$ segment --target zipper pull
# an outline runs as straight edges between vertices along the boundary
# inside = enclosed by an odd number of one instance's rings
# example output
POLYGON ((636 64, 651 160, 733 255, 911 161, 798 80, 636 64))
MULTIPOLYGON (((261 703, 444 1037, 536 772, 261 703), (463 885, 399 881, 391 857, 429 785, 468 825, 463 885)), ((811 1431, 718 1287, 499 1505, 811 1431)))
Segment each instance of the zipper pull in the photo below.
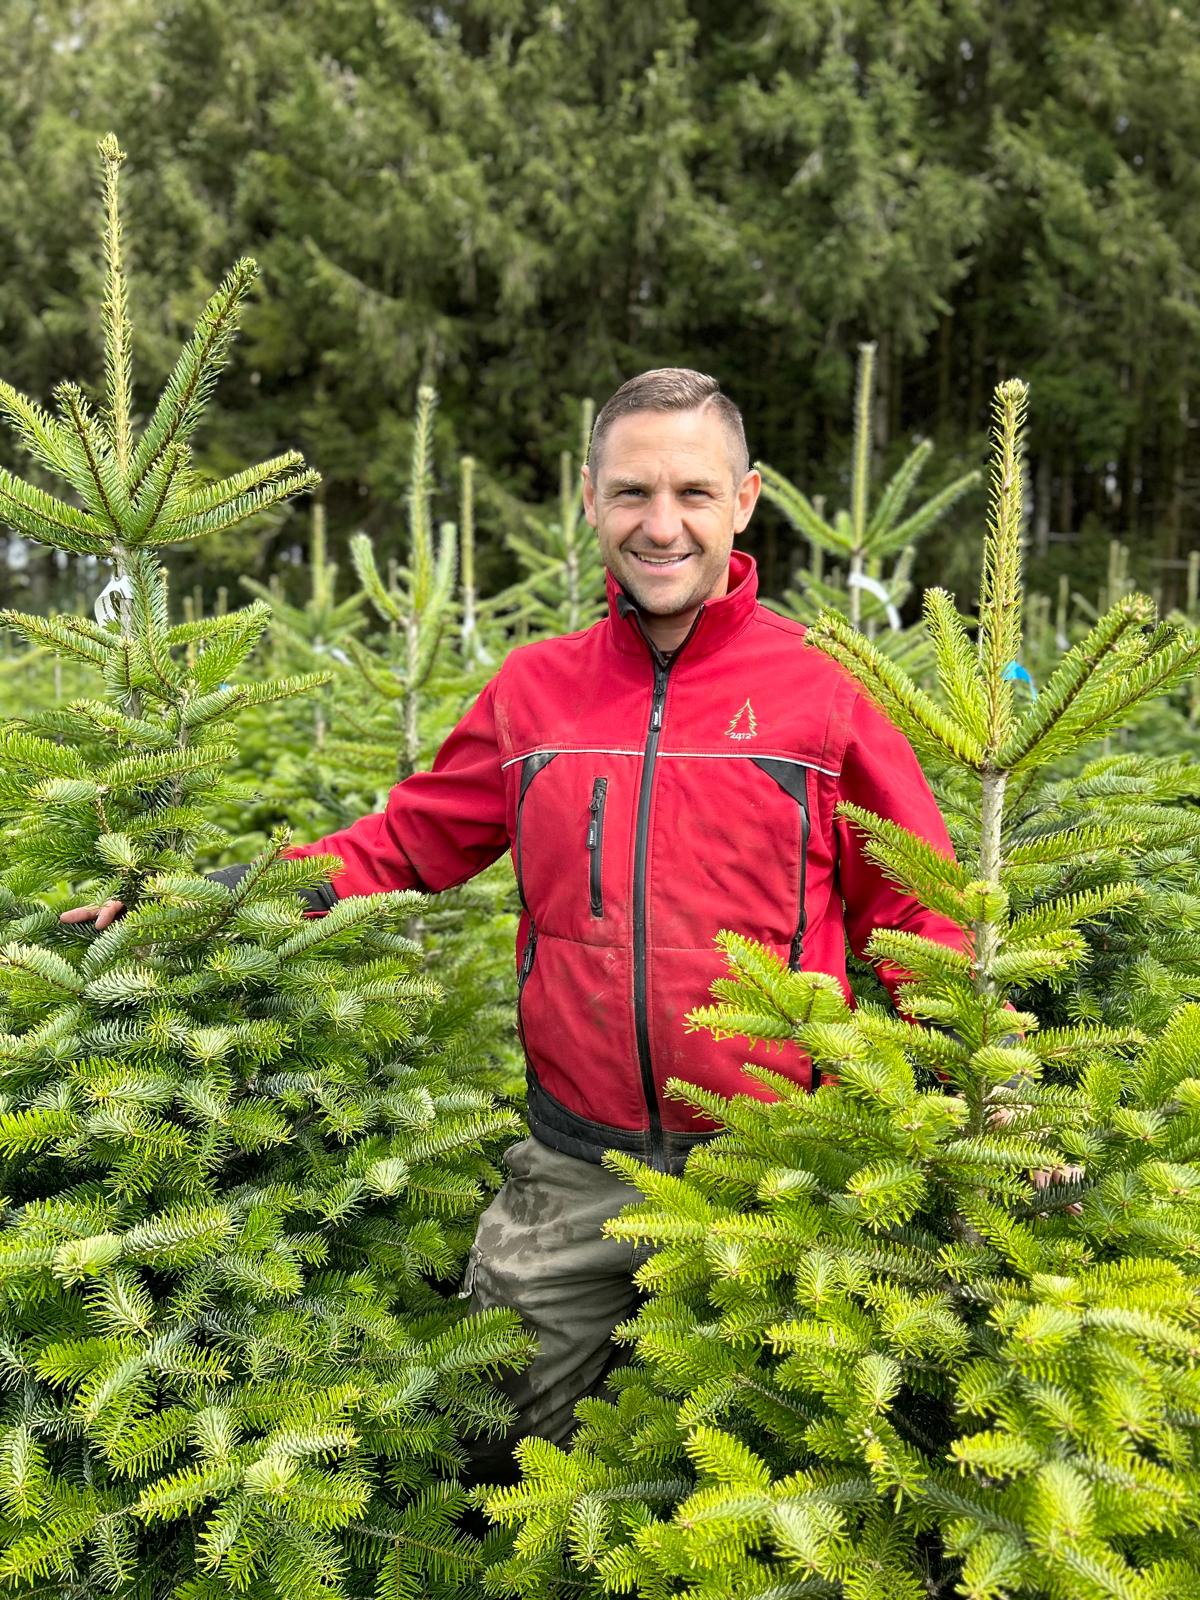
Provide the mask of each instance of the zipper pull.
MULTIPOLYGON (((597 843, 597 824, 594 819, 589 825, 587 835, 587 849, 591 851, 595 850, 597 843)), ((594 817, 597 808, 594 803, 592 809, 594 817)))
POLYGON ((663 706, 662 700, 656 695, 652 708, 652 715, 650 725, 650 731, 656 732, 661 729, 663 706))

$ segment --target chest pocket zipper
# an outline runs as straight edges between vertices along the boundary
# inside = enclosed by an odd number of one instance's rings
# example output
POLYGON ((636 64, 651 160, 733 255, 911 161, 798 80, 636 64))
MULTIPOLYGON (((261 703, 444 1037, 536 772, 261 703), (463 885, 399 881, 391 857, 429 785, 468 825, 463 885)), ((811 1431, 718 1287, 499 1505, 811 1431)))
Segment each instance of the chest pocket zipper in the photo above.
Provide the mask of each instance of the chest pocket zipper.
POLYGON ((591 915, 598 919, 603 918, 602 868, 604 815, 607 787, 607 778, 595 777, 589 809, 590 817, 587 833, 587 847, 589 854, 589 894, 591 915))

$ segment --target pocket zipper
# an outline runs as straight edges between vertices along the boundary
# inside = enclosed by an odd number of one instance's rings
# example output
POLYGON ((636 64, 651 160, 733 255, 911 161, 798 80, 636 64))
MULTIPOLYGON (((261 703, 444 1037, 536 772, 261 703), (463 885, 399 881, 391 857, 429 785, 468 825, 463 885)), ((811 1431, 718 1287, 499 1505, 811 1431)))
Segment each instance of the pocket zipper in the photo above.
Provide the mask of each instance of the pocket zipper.
POLYGON ((598 919, 603 917, 602 880, 602 857, 604 814, 607 786, 607 778, 597 777, 594 781, 591 801, 589 807, 590 818, 587 834, 587 847, 590 857, 589 880, 591 916, 598 919))

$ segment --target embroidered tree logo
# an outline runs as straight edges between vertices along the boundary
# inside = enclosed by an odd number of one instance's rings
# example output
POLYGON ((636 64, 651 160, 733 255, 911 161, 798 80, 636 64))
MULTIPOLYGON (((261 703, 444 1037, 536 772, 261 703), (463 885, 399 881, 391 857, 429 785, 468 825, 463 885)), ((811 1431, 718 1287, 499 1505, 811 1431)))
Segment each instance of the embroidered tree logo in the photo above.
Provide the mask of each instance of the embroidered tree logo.
POLYGON ((756 717, 748 697, 742 707, 738 710, 725 731, 727 737, 736 740, 746 740, 755 736, 757 729, 756 717))

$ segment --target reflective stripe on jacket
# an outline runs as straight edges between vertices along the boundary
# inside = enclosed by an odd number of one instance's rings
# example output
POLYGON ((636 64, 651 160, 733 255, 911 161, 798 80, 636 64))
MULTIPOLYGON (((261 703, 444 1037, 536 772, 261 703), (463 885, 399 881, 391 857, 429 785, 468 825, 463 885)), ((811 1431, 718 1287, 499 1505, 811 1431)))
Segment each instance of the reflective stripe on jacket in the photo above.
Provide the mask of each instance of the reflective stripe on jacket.
MULTIPOLYGON (((511 848, 522 910, 518 938, 518 1024, 527 1057, 530 1131, 554 1148, 597 1162, 605 1148, 623 1148, 661 1169, 678 1170, 692 1144, 715 1126, 663 1090, 669 1078, 770 1099, 770 1090, 741 1070, 752 1061, 809 1087, 812 1067, 801 1051, 686 1031, 685 1013, 708 1000, 710 985, 725 969, 712 937, 723 927, 751 936, 797 967, 833 974, 846 988, 845 939, 859 955, 875 927, 904 928, 961 948, 963 933, 886 880, 835 807, 846 799, 899 823, 951 854, 946 828, 908 742, 834 662, 803 644, 803 627, 758 605, 754 562, 734 552, 728 594, 703 605, 684 645, 667 661, 649 645, 635 608, 609 577, 609 615, 585 631, 516 648, 441 749, 430 770, 394 787, 385 809, 289 855, 334 854, 345 863, 332 882, 339 897, 403 888, 440 891, 463 882, 511 848)), ((893 991, 901 975, 883 968, 880 975, 893 991)))

